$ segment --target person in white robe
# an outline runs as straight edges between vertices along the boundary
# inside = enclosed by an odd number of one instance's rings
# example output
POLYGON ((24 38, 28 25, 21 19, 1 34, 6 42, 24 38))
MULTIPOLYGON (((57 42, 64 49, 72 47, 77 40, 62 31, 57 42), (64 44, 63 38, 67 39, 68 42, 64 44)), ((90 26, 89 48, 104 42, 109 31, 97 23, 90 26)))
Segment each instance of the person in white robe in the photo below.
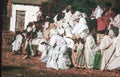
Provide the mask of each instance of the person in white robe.
POLYGON ((100 17, 101 17, 102 13, 103 13, 103 9, 98 5, 96 3, 92 4, 94 5, 92 8, 92 13, 90 17, 92 19, 90 20, 97 19, 100 17))
POLYGON ((47 63, 47 67, 50 67, 56 69, 56 70, 61 69, 69 69, 71 64, 71 62, 68 55, 67 48, 65 41, 63 37, 57 34, 58 33, 54 31, 56 30, 51 30, 50 33, 51 40, 50 38, 50 45, 53 47, 49 50, 48 54, 49 52, 49 58, 47 63))
POLYGON ((81 12, 76 9, 76 7, 71 7, 71 11, 72 15, 69 21, 69 23, 72 29, 73 29, 76 24, 77 23, 78 23, 80 16, 81 12))
MULTIPOLYGON (((86 33, 87 32, 88 33, 89 32, 88 26, 87 26, 87 22, 86 22, 85 18, 81 18, 79 19, 79 23, 75 25, 75 27, 73 28, 73 30, 72 30, 72 38, 78 40, 79 38, 83 37, 82 35, 84 35, 84 33, 86 33)), ((72 61, 73 61, 73 64, 75 66, 76 64, 75 64, 75 60, 76 60, 76 52, 74 52, 76 49, 77 48, 77 42, 76 43, 74 43, 74 47, 72 48, 72 61)), ((75 42, 75 41, 74 41, 75 42)))
POLYGON ((110 57, 115 49, 115 44, 113 43, 114 39, 115 38, 111 38, 109 35, 105 35, 103 38, 99 47, 101 51, 102 57, 101 64, 101 68, 99 69, 103 70, 107 69, 106 66, 108 63, 110 57))
POLYGON ((57 61, 59 53, 59 48, 56 43, 56 40, 58 33, 55 29, 51 29, 50 32, 49 36, 50 38, 50 42, 49 43, 51 47, 49 48, 48 53, 48 60, 46 64, 47 69, 48 68, 52 68, 58 70, 58 66, 57 61))
POLYGON ((87 34, 84 34, 85 37, 84 39, 85 39, 85 50, 84 50, 84 53, 85 53, 85 61, 86 61, 86 64, 88 69, 93 68, 94 57, 95 53, 98 49, 94 39, 91 33, 90 34, 88 34, 88 37, 87 34), (87 37, 86 36, 87 36, 87 37))
POLYGON ((47 43, 46 39, 41 39, 38 46, 38 51, 42 52, 40 58, 38 59, 42 62, 47 62, 47 58, 48 46, 48 41, 47 43))
POLYGON ((68 5, 65 10, 61 11, 64 13, 65 13, 64 21, 66 22, 70 22, 68 21, 70 20, 72 15, 71 11, 71 7, 72 6, 68 5))
MULTIPOLYGON (((119 33, 117 37, 112 38, 112 43, 110 42, 106 43, 110 46, 108 47, 105 45, 105 47, 107 47, 106 51, 105 49, 104 51, 102 59, 101 70, 107 70, 105 69, 112 70, 120 67, 120 47, 119 49, 120 41, 120 24, 119 26, 120 22, 119 18, 120 20, 120 14, 117 14, 114 19, 113 21, 113 18, 111 22, 115 27, 119 28, 119 33)), ((102 45, 100 46, 101 50, 103 47, 101 47, 102 45)), ((105 44, 104 43, 102 43, 103 45, 105 44)), ((103 42, 105 42, 104 40, 103 42)), ((107 42, 107 39, 106 40, 107 42)))
POLYGON ((55 24, 57 27, 57 31, 60 33, 63 28, 63 23, 64 13, 60 12, 59 14, 58 12, 57 21, 56 20, 55 24))
POLYGON ((74 46, 74 40, 72 38, 72 34, 68 34, 64 36, 64 37, 67 47, 68 54, 71 62, 71 66, 70 69, 73 65, 72 62, 72 56, 71 58, 72 54, 72 50, 74 46))
POLYGON ((120 36, 117 37, 114 39, 114 41, 113 41, 114 43, 113 44, 115 44, 115 48, 114 51, 112 52, 113 54, 108 64, 107 64, 107 68, 106 69, 113 70, 113 69, 120 68, 120 47, 119 47, 120 46, 120 36), (114 53, 113 53, 114 52, 114 53))
POLYGON ((93 30, 95 30, 92 32, 97 32, 97 19, 100 18, 103 12, 103 10, 100 6, 93 2, 93 4, 92 2, 90 9, 91 7, 91 16, 89 16, 90 20, 90 22, 91 26, 89 27, 94 28, 93 30))
POLYGON ((76 35, 74 36, 78 39, 79 38, 79 34, 83 32, 85 29, 88 34, 89 30, 89 29, 87 25, 86 19, 83 17, 82 16, 79 20, 79 23, 76 24, 72 31, 72 35, 76 35))
POLYGON ((64 69, 69 69, 71 64, 70 56, 69 55, 69 51, 66 49, 68 49, 67 45, 63 36, 63 33, 60 33, 60 35, 58 35, 56 40, 58 41, 56 43, 59 48, 59 54, 57 64, 58 62, 58 68, 63 70, 64 69))
POLYGON ((69 5, 64 9, 66 10, 62 11, 65 15, 63 19, 63 27, 65 31, 66 36, 67 35, 71 34, 72 29, 71 28, 69 22, 70 20, 72 15, 71 10, 71 6, 69 5))
POLYGON ((110 19, 111 21, 108 28, 109 32, 109 35, 113 36, 114 38, 117 33, 116 33, 112 30, 112 26, 114 28, 115 27, 119 28, 120 20, 119 22, 120 18, 120 14, 118 12, 117 14, 117 9, 116 8, 112 8, 111 11, 111 18, 110 19))
POLYGON ((19 52, 20 54, 20 50, 22 42, 23 37, 22 36, 20 33, 21 32, 16 32, 15 40, 12 42, 12 52, 14 53, 18 53, 19 52))

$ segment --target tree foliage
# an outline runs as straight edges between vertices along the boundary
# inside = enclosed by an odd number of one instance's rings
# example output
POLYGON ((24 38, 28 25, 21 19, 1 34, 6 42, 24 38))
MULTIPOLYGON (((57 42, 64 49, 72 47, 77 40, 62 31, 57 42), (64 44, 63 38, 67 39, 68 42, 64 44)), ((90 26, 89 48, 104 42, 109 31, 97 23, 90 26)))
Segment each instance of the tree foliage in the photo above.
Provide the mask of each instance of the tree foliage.
POLYGON ((90 7, 89 3, 91 2, 95 2, 101 6, 102 8, 104 4, 104 3, 109 1, 109 2, 113 3, 115 1, 113 0, 53 0, 50 2, 46 2, 42 3, 41 7, 42 7, 46 10, 43 11, 45 15, 49 15, 47 16, 53 15, 51 14, 55 12, 59 12, 63 10, 64 10, 67 5, 75 6, 77 9, 77 10, 86 12, 89 16, 90 12, 90 10, 89 7, 90 7))

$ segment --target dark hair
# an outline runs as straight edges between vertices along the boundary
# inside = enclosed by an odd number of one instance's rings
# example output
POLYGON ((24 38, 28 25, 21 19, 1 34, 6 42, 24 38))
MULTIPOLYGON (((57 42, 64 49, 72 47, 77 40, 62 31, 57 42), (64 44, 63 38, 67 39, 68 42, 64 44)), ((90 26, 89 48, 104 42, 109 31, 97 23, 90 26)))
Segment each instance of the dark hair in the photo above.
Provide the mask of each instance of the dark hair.
POLYGON ((114 7, 110 9, 117 14, 120 14, 120 9, 116 7, 114 7))
POLYGON ((90 8, 96 8, 97 6, 97 4, 95 2, 91 2, 90 4, 90 8))
POLYGON ((18 34, 22 34, 22 32, 20 31, 16 31, 16 36, 18 34))
POLYGON ((53 18, 49 18, 49 22, 52 23, 54 22, 53 18))
POLYGON ((33 24, 33 22, 29 22, 27 26, 28 28, 28 26, 32 26, 33 24))
POLYGON ((59 14, 58 12, 57 21, 58 21, 63 18, 62 13, 61 11, 59 14))
POLYGON ((75 6, 72 6, 71 9, 76 11, 77 10, 75 6))
POLYGON ((112 4, 109 2, 107 2, 103 5, 105 5, 105 7, 111 8, 112 4))
POLYGON ((31 35, 31 32, 28 32, 26 36, 27 37, 31 35))

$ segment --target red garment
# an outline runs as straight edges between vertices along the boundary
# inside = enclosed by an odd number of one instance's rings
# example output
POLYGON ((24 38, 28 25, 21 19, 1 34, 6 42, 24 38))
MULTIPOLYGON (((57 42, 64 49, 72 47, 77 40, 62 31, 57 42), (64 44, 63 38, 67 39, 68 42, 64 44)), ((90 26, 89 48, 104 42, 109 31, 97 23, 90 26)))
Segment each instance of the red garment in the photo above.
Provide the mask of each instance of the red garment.
POLYGON ((97 19, 97 31, 105 30, 109 28, 108 27, 110 22, 110 15, 109 11, 107 11, 104 16, 97 19))

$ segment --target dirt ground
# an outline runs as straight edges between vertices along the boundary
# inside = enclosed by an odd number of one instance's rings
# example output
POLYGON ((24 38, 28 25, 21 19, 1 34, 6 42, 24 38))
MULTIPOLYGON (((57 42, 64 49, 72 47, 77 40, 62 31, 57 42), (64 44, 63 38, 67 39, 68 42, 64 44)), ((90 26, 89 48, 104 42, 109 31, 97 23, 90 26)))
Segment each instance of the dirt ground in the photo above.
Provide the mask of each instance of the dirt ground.
POLYGON ((39 56, 35 57, 31 57, 30 59, 23 59, 23 56, 25 55, 13 55, 9 46, 4 46, 6 47, 1 47, 3 48, 2 51, 2 70, 1 74, 3 74, 0 76, 5 77, 120 77, 120 71, 103 71, 92 69, 80 69, 72 68, 68 70, 56 70, 48 68, 46 68, 45 64, 46 66, 46 64, 39 61, 39 56))

